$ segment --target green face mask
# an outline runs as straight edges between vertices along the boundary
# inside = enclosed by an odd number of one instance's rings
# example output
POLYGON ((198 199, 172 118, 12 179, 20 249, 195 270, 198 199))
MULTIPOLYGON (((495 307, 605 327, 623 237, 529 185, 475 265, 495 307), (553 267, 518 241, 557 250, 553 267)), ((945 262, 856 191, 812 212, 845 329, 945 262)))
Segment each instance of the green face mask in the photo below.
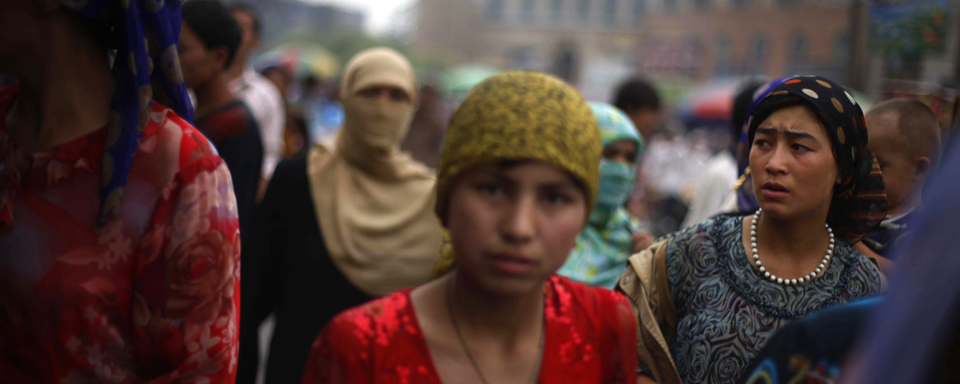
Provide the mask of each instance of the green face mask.
POLYGON ((596 204, 598 208, 614 208, 623 205, 627 200, 633 188, 635 175, 634 168, 623 162, 610 161, 602 158, 600 166, 600 178, 599 187, 596 204))

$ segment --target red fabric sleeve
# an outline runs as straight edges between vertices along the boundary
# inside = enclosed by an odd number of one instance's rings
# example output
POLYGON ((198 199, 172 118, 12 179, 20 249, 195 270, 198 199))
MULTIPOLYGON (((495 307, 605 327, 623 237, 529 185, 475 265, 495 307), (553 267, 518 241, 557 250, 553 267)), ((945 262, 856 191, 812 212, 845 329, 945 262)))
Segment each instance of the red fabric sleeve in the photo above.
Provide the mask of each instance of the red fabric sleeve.
POLYGON ((318 383, 329 384, 364 383, 372 382, 370 375, 374 367, 370 366, 371 361, 369 347, 364 347, 365 340, 357 337, 359 330, 357 324, 350 320, 345 312, 333 319, 320 333, 313 344, 303 379, 301 384, 314 384, 318 383))
POLYGON ((238 346, 238 329, 240 298, 240 246, 236 204, 232 189, 230 174, 222 160, 213 154, 186 165, 163 190, 144 236, 138 246, 131 303, 134 352, 151 383, 192 383, 231 384, 235 382, 238 346))

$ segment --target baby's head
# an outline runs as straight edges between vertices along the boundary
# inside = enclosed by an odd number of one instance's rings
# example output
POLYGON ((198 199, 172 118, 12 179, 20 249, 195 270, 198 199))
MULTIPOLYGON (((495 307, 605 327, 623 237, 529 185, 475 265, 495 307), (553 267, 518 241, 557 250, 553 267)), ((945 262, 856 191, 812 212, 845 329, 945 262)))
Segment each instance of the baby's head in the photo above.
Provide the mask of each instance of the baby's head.
POLYGON ((928 106, 918 100, 897 98, 882 102, 871 109, 865 116, 869 133, 869 147, 877 157, 882 171, 888 197, 889 211, 891 215, 905 213, 917 204, 922 190, 923 181, 940 159, 941 141, 937 117, 928 106))

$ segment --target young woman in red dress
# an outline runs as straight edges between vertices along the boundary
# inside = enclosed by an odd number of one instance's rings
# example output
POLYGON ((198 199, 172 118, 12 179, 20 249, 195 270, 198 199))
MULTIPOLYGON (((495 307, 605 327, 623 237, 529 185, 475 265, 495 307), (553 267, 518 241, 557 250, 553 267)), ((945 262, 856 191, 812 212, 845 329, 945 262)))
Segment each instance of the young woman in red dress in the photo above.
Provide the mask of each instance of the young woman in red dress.
POLYGON ((587 104, 573 89, 552 77, 531 72, 513 72, 496 76, 477 86, 452 117, 438 171, 436 211, 449 236, 437 269, 440 277, 425 285, 400 291, 340 314, 325 327, 315 342, 303 383, 635 383, 637 362, 633 316, 625 299, 610 290, 589 287, 555 275, 566 259, 590 213, 596 194, 601 149, 599 129, 587 104))

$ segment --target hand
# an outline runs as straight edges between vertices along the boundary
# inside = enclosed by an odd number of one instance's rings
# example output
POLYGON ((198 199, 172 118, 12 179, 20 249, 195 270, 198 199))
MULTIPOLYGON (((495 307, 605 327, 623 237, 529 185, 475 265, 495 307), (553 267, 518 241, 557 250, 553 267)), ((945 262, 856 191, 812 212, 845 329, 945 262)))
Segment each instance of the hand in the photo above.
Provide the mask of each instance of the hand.
POLYGON ((631 236, 631 241, 633 242, 634 246, 633 252, 636 253, 641 251, 649 247, 655 240, 651 233, 647 231, 644 230, 633 233, 631 236))

